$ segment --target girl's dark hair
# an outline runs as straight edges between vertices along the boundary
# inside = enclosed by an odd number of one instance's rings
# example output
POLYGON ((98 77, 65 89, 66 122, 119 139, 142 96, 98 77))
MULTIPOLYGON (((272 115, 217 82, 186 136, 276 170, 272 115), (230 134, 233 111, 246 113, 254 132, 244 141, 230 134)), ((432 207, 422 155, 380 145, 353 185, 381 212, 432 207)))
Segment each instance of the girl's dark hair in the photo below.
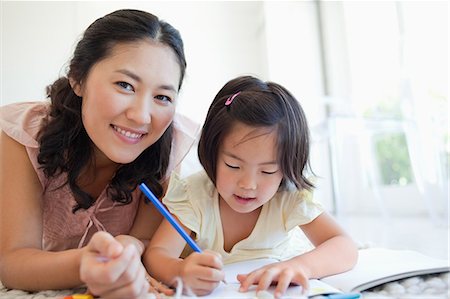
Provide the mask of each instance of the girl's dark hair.
POLYGON ((304 175, 304 169, 309 166, 309 148, 310 142, 309 131, 305 114, 299 103, 288 90, 278 84, 271 82, 264 82, 259 79, 249 76, 243 76, 234 79, 225 84, 215 97, 208 111, 199 142, 198 155, 201 163, 209 177, 215 185, 218 155, 223 139, 230 131, 233 124, 240 122, 250 126, 275 128, 277 132, 278 155, 277 159, 284 177, 279 187, 286 188, 289 182, 294 184, 298 190, 304 189, 310 190, 315 186, 304 175), (226 106, 225 101, 239 92, 230 105, 226 106))
MULTIPOLYGON (((39 135, 40 151, 38 155, 38 160, 47 178, 67 172, 67 180, 65 184, 69 184, 77 202, 73 210, 86 209, 94 204, 95 199, 81 189, 77 182, 83 168, 93 162, 93 144, 86 132, 82 122, 81 113, 81 107, 82 99, 75 94, 69 82, 69 78, 78 85, 85 82, 91 68, 97 63, 110 55, 114 46, 121 43, 131 43, 149 39, 168 46, 175 52, 180 68, 181 74, 178 87, 180 90, 185 72, 186 64, 182 39, 178 31, 169 24, 160 20, 155 16, 147 12, 127 9, 115 11, 93 22, 86 30, 82 38, 77 45, 70 63, 67 77, 60 78, 47 88, 47 94, 51 101, 49 117, 41 129, 39 135)), ((166 131, 158 141, 148 148, 134 161, 119 167, 108 187, 108 192, 114 201, 126 204, 131 202, 131 193, 140 182, 146 182, 157 196, 162 196, 163 190, 161 183, 165 176, 168 166, 171 147, 173 129, 171 124, 166 131)))

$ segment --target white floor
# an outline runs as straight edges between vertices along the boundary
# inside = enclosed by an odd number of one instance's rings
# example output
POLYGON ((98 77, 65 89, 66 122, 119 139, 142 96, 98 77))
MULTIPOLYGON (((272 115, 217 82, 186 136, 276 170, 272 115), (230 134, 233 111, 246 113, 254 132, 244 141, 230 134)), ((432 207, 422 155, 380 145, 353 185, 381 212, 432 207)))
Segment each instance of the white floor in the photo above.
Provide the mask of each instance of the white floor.
POLYGON ((449 260, 449 224, 448 219, 443 219, 440 225, 434 224, 428 216, 404 217, 393 217, 389 219, 385 219, 375 216, 347 216, 336 218, 339 222, 358 243, 364 245, 369 245, 373 247, 384 247, 394 249, 407 249, 414 250, 433 257, 449 260))

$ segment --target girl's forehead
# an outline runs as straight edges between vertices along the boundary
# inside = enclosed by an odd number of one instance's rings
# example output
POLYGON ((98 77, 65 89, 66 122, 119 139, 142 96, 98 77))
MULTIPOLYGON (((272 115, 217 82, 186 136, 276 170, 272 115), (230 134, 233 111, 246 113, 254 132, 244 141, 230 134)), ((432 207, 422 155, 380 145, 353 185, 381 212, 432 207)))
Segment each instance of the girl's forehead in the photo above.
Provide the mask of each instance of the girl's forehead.
POLYGON ((276 137, 276 128, 271 126, 271 127, 250 126, 240 122, 235 122, 231 127, 227 134, 224 137, 223 142, 225 146, 234 147, 245 143, 252 142, 259 142, 276 137))

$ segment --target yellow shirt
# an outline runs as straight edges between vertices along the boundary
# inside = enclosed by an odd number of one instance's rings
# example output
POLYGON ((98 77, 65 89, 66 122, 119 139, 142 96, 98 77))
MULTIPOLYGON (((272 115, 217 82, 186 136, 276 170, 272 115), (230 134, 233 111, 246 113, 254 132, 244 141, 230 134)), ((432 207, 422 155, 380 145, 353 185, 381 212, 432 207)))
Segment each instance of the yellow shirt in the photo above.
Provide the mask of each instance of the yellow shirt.
POLYGON ((229 253, 224 250, 224 240, 219 207, 219 198, 216 188, 203 170, 182 180, 176 172, 172 174, 167 192, 162 201, 173 214, 187 227, 196 234, 196 240, 202 248, 213 250, 221 254, 225 264, 246 260, 260 258, 274 258, 280 260, 287 259, 311 249, 311 244, 300 231, 299 226, 310 222, 323 212, 322 206, 314 200, 311 192, 305 190, 281 191, 277 192, 274 197, 263 206, 255 227, 249 236, 235 244, 229 253))

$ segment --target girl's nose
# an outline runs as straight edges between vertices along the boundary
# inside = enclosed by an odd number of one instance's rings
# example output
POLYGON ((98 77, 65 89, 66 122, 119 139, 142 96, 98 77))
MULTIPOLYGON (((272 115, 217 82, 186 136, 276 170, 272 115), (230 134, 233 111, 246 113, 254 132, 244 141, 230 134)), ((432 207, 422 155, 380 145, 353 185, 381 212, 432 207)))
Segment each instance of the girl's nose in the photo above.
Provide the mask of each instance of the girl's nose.
POLYGON ((151 101, 150 101, 143 99, 135 99, 128 108, 126 112, 126 114, 127 118, 137 123, 138 124, 149 124, 151 121, 151 113, 152 109, 151 105, 151 101))
POLYGON ((247 173, 242 175, 239 181, 239 187, 246 190, 255 190, 257 186, 257 182, 256 175, 252 173, 247 173))

